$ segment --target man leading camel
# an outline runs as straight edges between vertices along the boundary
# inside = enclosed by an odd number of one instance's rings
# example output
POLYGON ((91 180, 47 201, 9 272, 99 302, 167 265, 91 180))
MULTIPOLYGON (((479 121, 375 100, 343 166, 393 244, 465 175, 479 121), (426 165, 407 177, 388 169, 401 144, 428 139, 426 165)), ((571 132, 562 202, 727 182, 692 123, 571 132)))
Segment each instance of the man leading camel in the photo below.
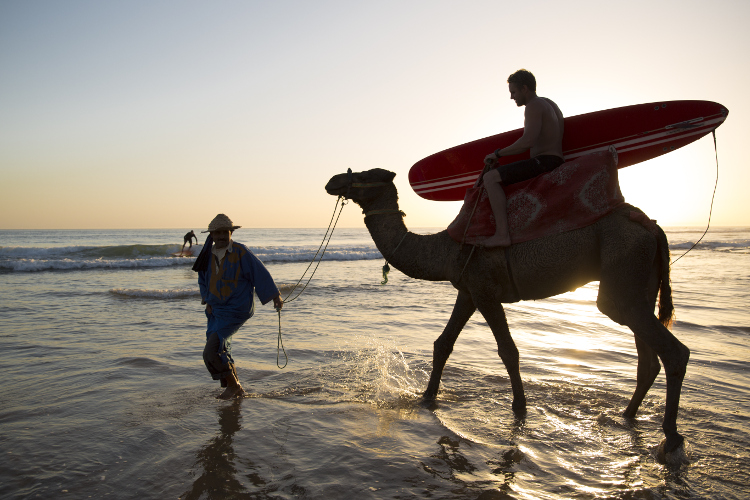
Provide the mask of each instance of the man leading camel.
POLYGON ((562 140, 564 129, 564 118, 558 106, 549 99, 537 96, 536 91, 536 80, 532 73, 524 69, 520 69, 508 77, 510 96, 519 107, 525 106, 524 117, 524 129, 522 137, 509 146, 495 151, 486 156, 485 163, 494 163, 502 156, 516 155, 530 149, 530 159, 494 167, 482 177, 486 188, 496 223, 496 233, 482 243, 487 247, 508 247, 511 243, 508 227, 506 200, 503 186, 524 181, 553 170, 563 164, 562 140))
POLYGON ((231 240, 232 233, 239 228, 225 214, 219 214, 210 223, 206 232, 211 233, 192 269, 197 271, 202 304, 206 305, 205 313, 208 319, 206 336, 207 340, 203 354, 205 365, 214 380, 219 380, 226 389, 218 398, 229 399, 243 394, 243 390, 238 380, 231 352, 231 337, 254 313, 254 291, 263 305, 272 300, 279 311, 283 305, 279 292, 270 274, 259 259, 244 245, 231 240))

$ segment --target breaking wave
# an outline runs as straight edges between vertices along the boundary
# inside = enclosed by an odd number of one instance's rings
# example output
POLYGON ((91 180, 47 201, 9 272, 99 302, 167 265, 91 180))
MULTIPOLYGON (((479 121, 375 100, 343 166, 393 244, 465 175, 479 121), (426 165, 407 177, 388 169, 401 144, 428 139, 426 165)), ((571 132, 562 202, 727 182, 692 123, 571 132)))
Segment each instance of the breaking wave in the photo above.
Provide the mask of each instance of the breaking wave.
MULTIPOLYGON (((740 240, 724 241, 719 240, 715 241, 701 241, 696 247, 696 249, 723 251, 745 251, 750 250, 750 240, 740 240)), ((682 241, 680 242, 670 242, 670 250, 686 250, 692 247, 695 241, 682 241)))
MULTIPOLYGON (((110 289, 109 293, 122 298, 158 299, 187 299, 200 298, 200 292, 198 286, 193 288, 171 289, 138 289, 118 288, 110 289)), ((277 283, 277 286, 282 295, 295 291, 295 285, 298 290, 302 287, 292 283, 277 283)))
MULTIPOLYGON (((193 255, 179 256, 181 245, 167 244, 155 245, 133 244, 135 245, 103 246, 31 247, 0 247, 0 270, 12 272, 28 272, 62 270, 150 268, 177 266, 191 266, 203 245, 194 245, 192 249, 193 255)), ((310 262, 315 256, 318 247, 304 246, 276 246, 274 247, 251 247, 252 252, 265 263, 276 262, 310 262)), ((329 247, 324 256, 324 260, 369 260, 383 258, 373 243, 372 245, 342 245, 329 247)))
MULTIPOLYGON (((114 269, 155 268, 177 266, 191 266, 196 256, 202 249, 202 244, 192 245, 192 255, 178 256, 182 245, 172 244, 129 244, 131 245, 39 247, 0 246, 0 272, 68 271, 94 269, 114 269)), ((315 256, 318 247, 306 244, 257 247, 250 247, 254 254, 265 263, 281 263, 310 262, 315 256)), ((325 253, 324 260, 333 261, 381 260, 382 256, 373 243, 360 242, 354 243, 332 244, 325 253)), ((702 241, 697 245, 696 250, 743 253, 750 252, 750 239, 728 237, 718 234, 709 239, 702 241)), ((670 235, 670 249, 675 253, 687 250, 692 247, 695 240, 678 233, 670 235)), ((694 238, 694 231, 690 236, 694 238)))
POLYGON ((176 289, 172 290, 168 289, 161 290, 137 289, 132 289, 116 288, 109 291, 111 293, 117 296, 128 298, 164 299, 170 299, 191 298, 200 297, 200 293, 198 288, 190 289, 176 289))

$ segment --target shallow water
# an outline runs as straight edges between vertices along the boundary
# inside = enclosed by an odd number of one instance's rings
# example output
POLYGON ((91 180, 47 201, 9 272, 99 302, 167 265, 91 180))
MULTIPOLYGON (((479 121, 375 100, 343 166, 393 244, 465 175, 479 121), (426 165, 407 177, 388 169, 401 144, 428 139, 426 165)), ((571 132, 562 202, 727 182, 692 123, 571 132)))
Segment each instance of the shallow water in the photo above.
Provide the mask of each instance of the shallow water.
MULTIPOLYGON (((201 356, 206 331, 191 259, 171 258, 186 231, 0 231, 0 365, 7 379, 0 389, 0 493, 3 498, 520 498, 746 498, 750 493, 750 351, 747 340, 750 330, 750 230, 722 227, 672 267, 672 277, 677 317, 674 332, 692 351, 677 423, 692 449, 692 463, 678 467, 658 464, 653 453, 660 440, 665 388, 661 373, 634 421, 619 417, 635 386, 636 351, 630 331, 608 320, 595 309, 596 283, 551 299, 505 305, 507 317, 521 356, 521 370, 528 400, 528 416, 520 421, 512 414, 510 385, 489 328, 478 313, 465 328, 446 367, 437 403, 426 407, 417 403, 429 376, 433 343, 449 318, 456 292, 449 284, 413 280, 393 269, 388 285, 380 286, 382 259, 363 230, 337 230, 325 259, 305 293, 282 310, 281 324, 289 365, 277 369, 278 316, 270 306, 261 307, 234 339, 234 354, 248 397, 228 403, 215 400, 219 387, 207 376, 201 356)), ((314 254, 323 230, 240 230, 235 235, 260 255, 286 295, 314 254)), ((686 227, 667 231, 674 259, 701 235, 686 227)))

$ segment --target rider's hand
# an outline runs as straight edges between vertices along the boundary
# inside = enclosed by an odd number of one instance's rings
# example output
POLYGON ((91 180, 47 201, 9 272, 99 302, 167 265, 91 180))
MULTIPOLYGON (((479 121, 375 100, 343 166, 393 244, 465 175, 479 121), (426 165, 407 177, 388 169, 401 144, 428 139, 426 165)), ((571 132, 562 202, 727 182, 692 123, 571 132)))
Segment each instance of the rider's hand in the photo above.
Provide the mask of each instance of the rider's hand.
POLYGON ((275 309, 280 310, 282 309, 283 305, 283 301, 280 296, 281 295, 277 295, 277 296, 273 298, 274 305, 275 309))

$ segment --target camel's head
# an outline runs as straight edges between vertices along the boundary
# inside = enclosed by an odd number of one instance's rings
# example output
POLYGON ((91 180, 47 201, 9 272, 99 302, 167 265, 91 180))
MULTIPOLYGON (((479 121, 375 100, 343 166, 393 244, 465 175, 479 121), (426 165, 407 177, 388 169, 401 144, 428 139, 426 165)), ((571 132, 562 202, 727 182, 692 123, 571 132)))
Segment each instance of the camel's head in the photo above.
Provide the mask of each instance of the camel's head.
POLYGON ((342 196, 351 199, 357 203, 364 200, 374 198, 382 194, 384 187, 393 185, 393 180, 396 174, 387 170, 377 168, 366 171, 354 173, 350 170, 346 173, 336 175, 330 179, 325 188, 328 193, 335 196, 342 196))

